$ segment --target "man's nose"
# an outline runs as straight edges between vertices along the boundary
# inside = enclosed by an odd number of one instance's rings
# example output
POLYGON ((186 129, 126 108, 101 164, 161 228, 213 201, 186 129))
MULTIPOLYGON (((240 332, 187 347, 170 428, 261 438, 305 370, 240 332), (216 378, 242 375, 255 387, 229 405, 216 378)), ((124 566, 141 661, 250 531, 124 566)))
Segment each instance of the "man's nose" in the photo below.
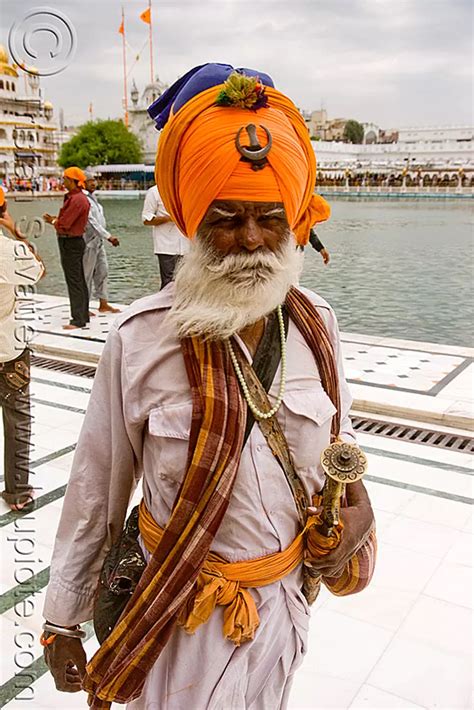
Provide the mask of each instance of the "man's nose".
POLYGON ((256 220, 250 217, 240 229, 239 242, 240 247, 251 252, 264 246, 263 230, 256 220))

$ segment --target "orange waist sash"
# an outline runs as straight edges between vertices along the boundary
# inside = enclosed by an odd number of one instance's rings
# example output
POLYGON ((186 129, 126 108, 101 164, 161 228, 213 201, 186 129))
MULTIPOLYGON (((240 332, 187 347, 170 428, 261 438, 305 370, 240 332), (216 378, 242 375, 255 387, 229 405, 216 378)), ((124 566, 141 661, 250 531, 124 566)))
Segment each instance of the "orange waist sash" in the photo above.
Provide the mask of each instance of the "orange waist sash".
MULTIPOLYGON (((223 629, 224 636, 238 645, 253 638, 255 631, 259 625, 259 616, 254 600, 247 588, 264 586, 274 583, 291 573, 303 561, 304 541, 305 532, 315 519, 309 517, 305 527, 285 550, 265 556, 246 561, 231 563, 227 562, 217 554, 210 552, 202 568, 197 581, 195 593, 180 616, 179 624, 189 633, 194 633, 199 626, 208 620, 217 605, 225 606, 223 629)), ((139 512, 139 528, 143 542, 148 551, 152 553, 160 541, 163 530, 155 521, 142 499, 139 512)))

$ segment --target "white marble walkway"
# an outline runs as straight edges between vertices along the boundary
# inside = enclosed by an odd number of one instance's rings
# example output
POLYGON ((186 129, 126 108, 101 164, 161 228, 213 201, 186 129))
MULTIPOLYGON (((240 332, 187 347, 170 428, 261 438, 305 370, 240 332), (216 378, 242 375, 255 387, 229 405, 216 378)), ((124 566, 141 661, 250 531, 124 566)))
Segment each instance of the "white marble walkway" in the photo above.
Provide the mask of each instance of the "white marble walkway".
MULTIPOLYGON (((289 710, 368 709, 372 710, 424 708, 444 710, 469 710, 470 702, 472 647, 471 627, 472 593, 472 469, 469 455, 362 434, 359 442, 369 453, 370 473, 380 481, 367 483, 376 513, 380 548, 376 573, 370 588, 355 597, 337 598, 323 592, 312 615, 309 652, 295 680, 289 710)), ((67 695, 56 692, 51 677, 43 671, 39 641, 42 604, 52 546, 74 450, 89 395, 91 379, 33 368, 34 423, 33 482, 37 490, 37 508, 26 517, 15 518, 1 501, 0 516, 2 560, 0 600, 2 615, 2 652, 0 704, 11 710, 31 707, 37 710, 87 708, 85 694, 67 695)), ((93 637, 85 644, 89 657, 97 644, 93 637)))

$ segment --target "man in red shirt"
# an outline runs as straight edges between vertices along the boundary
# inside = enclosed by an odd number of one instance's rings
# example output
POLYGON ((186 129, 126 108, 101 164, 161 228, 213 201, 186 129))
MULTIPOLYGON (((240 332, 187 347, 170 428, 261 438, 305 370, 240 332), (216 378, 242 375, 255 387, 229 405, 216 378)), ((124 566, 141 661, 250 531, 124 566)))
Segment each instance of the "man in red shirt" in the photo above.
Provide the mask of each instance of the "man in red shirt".
POLYGON ((57 217, 47 214, 43 215, 45 221, 54 226, 57 232, 61 263, 65 277, 70 301, 71 315, 70 324, 62 327, 66 329, 83 328, 89 321, 89 296, 83 268, 83 256, 85 249, 83 236, 88 219, 89 209, 89 202, 82 190, 85 185, 85 174, 77 167, 69 167, 64 171, 63 178, 64 185, 68 191, 64 198, 64 203, 57 217))

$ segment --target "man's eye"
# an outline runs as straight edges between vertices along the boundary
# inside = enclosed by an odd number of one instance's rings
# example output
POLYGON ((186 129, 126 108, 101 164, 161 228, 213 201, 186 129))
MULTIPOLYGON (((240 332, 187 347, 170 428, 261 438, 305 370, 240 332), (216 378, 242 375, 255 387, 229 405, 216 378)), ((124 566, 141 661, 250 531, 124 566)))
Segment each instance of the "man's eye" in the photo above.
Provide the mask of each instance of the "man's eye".
POLYGON ((233 217, 221 217, 214 221, 213 224, 215 226, 227 226, 232 225, 237 223, 237 219, 234 215, 233 217))
POLYGON ((281 215, 261 215, 258 219, 258 221, 262 222, 277 221, 281 221, 285 218, 281 215))

